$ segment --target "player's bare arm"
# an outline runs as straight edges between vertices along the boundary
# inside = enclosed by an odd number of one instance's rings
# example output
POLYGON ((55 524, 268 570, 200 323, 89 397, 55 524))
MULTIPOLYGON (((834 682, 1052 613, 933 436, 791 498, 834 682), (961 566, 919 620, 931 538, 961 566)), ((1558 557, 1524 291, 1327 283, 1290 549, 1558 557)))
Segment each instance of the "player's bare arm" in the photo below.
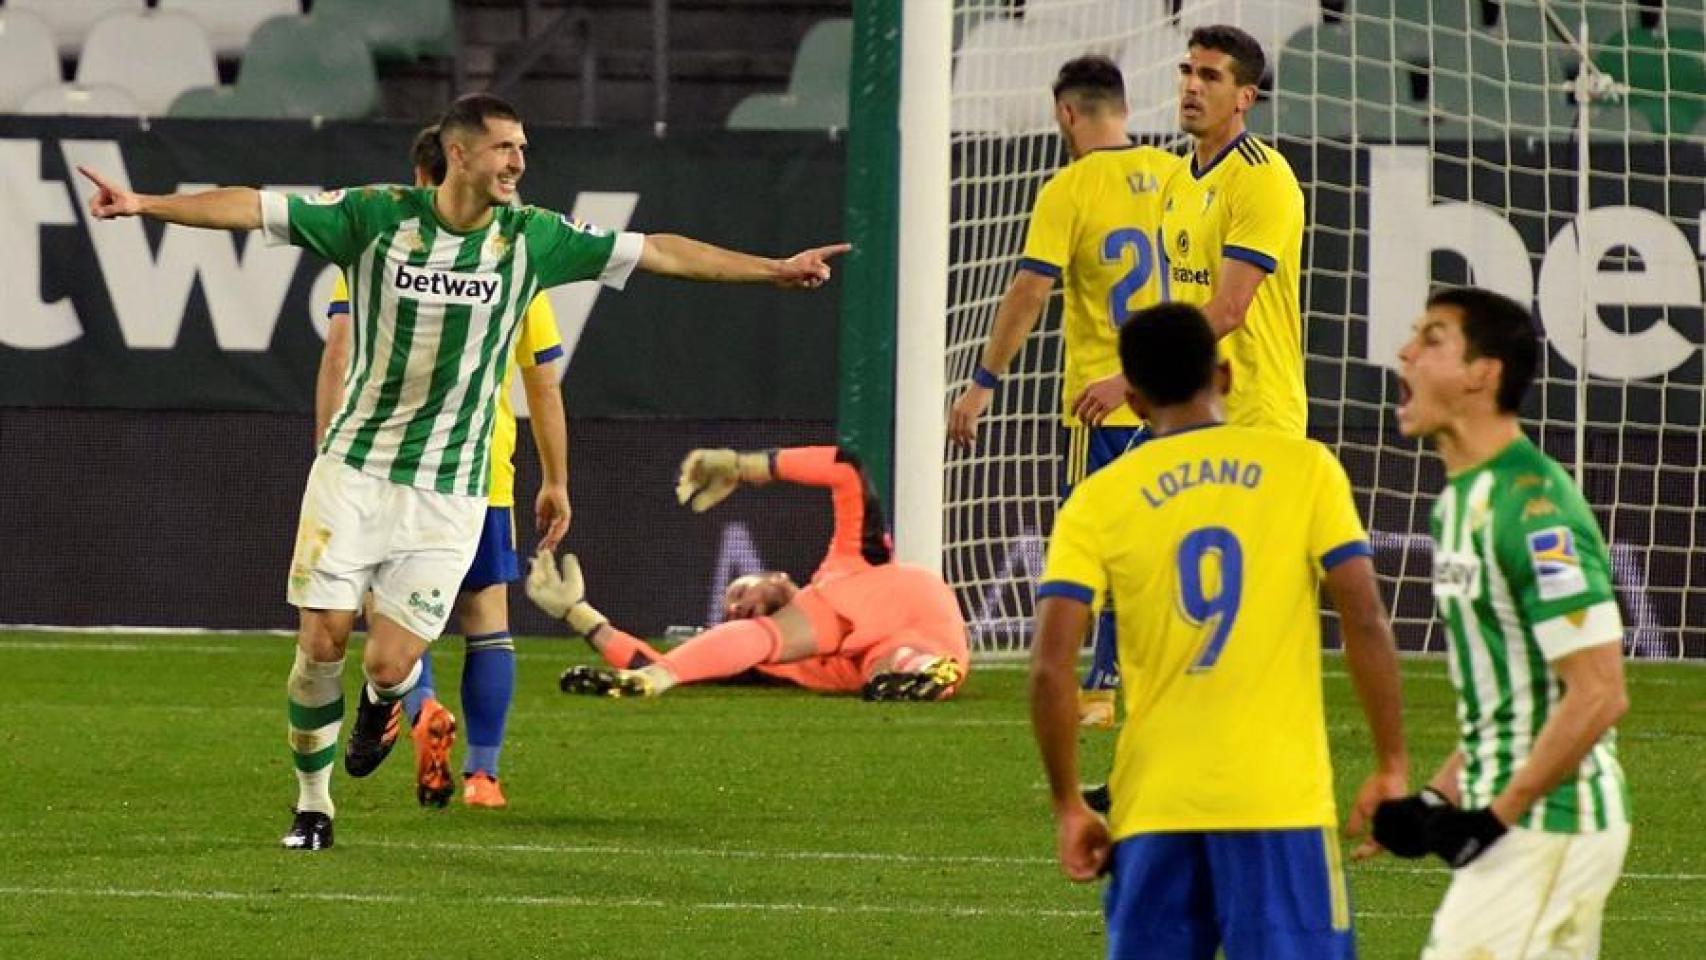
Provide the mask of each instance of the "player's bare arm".
POLYGON ((559 379, 558 360, 525 368, 520 371, 530 411, 529 424, 535 440, 542 472, 541 486, 535 501, 535 527, 539 537, 539 550, 553 551, 566 533, 571 519, 571 509, 568 493, 568 437, 559 379))
POLYGON ((342 399, 343 383, 350 360, 351 338, 347 312, 328 317, 327 333, 316 378, 315 393, 315 446, 319 446, 342 399))
POLYGON ((1117 373, 1088 383, 1073 402, 1073 414, 1081 421, 1091 426, 1100 426, 1107 417, 1125 403, 1129 387, 1123 374, 1117 373))
POLYGON ((1029 681, 1032 724, 1049 782, 1051 805, 1057 822, 1057 851, 1062 871, 1075 882, 1092 882, 1104 871, 1112 843, 1106 822, 1087 806, 1080 792, 1077 750, 1079 731, 1076 662, 1092 613, 1088 604, 1056 595, 1040 600, 1033 639, 1029 681))
MULTIPOLYGON (((1020 267, 998 306, 991 333, 980 356, 980 368, 997 377, 1005 371, 1039 321, 1053 287, 1054 277, 1020 267)), ((988 407, 993 395, 993 387, 974 382, 965 388, 953 404, 949 418, 949 437, 959 444, 967 447, 975 440, 978 421, 988 407)))
POLYGON ((141 194, 116 186, 88 167, 78 166, 78 171, 97 187, 89 200, 89 210, 95 218, 103 220, 132 216, 143 216, 185 226, 233 230, 253 230, 262 227, 259 191, 246 187, 227 187, 186 194, 155 195, 141 194))
MULTIPOLYGON (((1409 763, 1403 736, 1401 684, 1395 642, 1378 588, 1372 561, 1367 557, 1356 557, 1337 564, 1325 577, 1326 592, 1340 618, 1346 666, 1374 740, 1376 768, 1357 791, 1346 825, 1347 836, 1358 837, 1366 834, 1376 807, 1384 800, 1400 798, 1408 793, 1409 763)), ((1370 837, 1353 854, 1359 857, 1373 855, 1379 849, 1370 837)))
POLYGON ((1231 258, 1224 258, 1222 262, 1217 288, 1203 310, 1217 337, 1224 337, 1242 327, 1259 287, 1270 274, 1255 265, 1231 258))
POLYGON ((1620 637, 1570 654, 1551 664, 1563 686, 1564 695, 1543 726, 1526 762, 1519 768, 1506 788, 1491 802, 1490 809, 1507 826, 1517 822, 1541 798, 1576 772, 1591 749, 1628 709, 1620 637))
POLYGON ((831 278, 830 260, 851 250, 851 244, 841 243, 808 249, 786 259, 766 258, 729 250, 675 234, 647 234, 638 267, 649 272, 684 279, 719 282, 767 283, 784 288, 812 289, 821 286, 831 278))

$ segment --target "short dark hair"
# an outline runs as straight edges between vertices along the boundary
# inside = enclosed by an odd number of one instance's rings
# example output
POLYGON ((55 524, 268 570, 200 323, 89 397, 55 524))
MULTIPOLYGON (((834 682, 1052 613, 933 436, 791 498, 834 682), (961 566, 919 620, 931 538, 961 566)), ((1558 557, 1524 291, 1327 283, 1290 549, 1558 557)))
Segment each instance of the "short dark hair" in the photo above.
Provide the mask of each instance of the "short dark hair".
POLYGON ((436 185, 442 183, 447 173, 447 161, 440 138, 439 126, 435 124, 424 128, 417 133, 411 151, 412 162, 415 169, 427 171, 432 183, 436 185))
POLYGON ((1187 45, 1226 53, 1234 63, 1234 77, 1240 86, 1251 86, 1258 85, 1266 69, 1265 55, 1259 42, 1247 32, 1235 26, 1220 24, 1195 28, 1190 35, 1187 45))
POLYGON ((1074 95, 1091 104, 1123 107, 1125 103, 1125 88, 1122 72, 1112 59, 1100 55, 1086 55, 1068 61, 1060 67, 1052 87, 1054 98, 1058 100, 1067 95, 1074 95))
POLYGON ((1171 406, 1186 402, 1211 384, 1218 364, 1215 335, 1206 318, 1196 306, 1184 303, 1170 302, 1140 310, 1130 316, 1122 326, 1119 335, 1119 354, 1123 372, 1129 384, 1156 406, 1171 406))
POLYGON ((1529 310, 1510 298, 1486 289, 1470 287, 1451 287, 1435 291, 1427 300, 1427 307, 1448 306, 1456 308, 1461 313, 1461 326, 1466 344, 1465 359, 1493 358, 1501 361, 1502 369, 1497 396, 1498 410, 1504 413, 1516 413, 1534 377, 1539 361, 1540 345, 1533 318, 1529 310))
POLYGON ((484 131, 486 120, 493 118, 521 122, 522 118, 513 106, 503 99, 487 93, 464 94, 451 103, 437 123, 441 140, 453 135, 473 131, 484 131))

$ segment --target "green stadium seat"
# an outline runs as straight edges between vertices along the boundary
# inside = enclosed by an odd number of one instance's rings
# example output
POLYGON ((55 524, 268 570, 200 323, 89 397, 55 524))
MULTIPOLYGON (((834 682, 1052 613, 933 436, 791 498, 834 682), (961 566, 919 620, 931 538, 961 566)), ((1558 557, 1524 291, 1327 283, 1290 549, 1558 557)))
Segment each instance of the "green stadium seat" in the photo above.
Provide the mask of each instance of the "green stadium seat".
POLYGON ((264 22, 255 32, 241 65, 237 85, 246 99, 254 89, 271 89, 283 99, 286 116, 301 118, 352 119, 370 115, 378 105, 380 93, 372 55, 364 42, 339 24, 316 16, 278 17, 264 22))
POLYGON ((1706 37, 1700 30, 1680 29, 1661 31, 1638 29, 1618 34, 1603 48, 1596 47, 1595 64, 1607 73, 1632 87, 1628 98, 1631 108, 1643 114, 1652 130, 1661 133, 1691 131, 1706 112, 1706 37))
POLYGON ((742 100, 729 115, 726 125, 731 129, 762 130, 820 130, 845 128, 848 124, 848 102, 853 35, 851 19, 830 19, 814 25, 803 38, 791 70, 789 88, 782 94, 755 93, 742 100))
POLYGON ((1391 140, 1394 135, 1394 109, 1399 99, 1408 99, 1408 81, 1403 76, 1403 67, 1392 59, 1391 32, 1370 22, 1353 25, 1325 25, 1308 27, 1292 35, 1280 52, 1275 74, 1275 96, 1280 129, 1285 133, 1371 140, 1391 140))
POLYGON ((235 86, 209 86, 190 89, 176 97, 167 114, 173 117, 200 118, 234 118, 267 119, 287 117, 286 103, 270 89, 252 87, 242 88, 235 86))
POLYGON ((362 37, 377 59, 388 61, 414 60, 424 56, 441 57, 454 56, 457 44, 456 18, 453 0, 315 0, 314 16, 346 25, 362 37))

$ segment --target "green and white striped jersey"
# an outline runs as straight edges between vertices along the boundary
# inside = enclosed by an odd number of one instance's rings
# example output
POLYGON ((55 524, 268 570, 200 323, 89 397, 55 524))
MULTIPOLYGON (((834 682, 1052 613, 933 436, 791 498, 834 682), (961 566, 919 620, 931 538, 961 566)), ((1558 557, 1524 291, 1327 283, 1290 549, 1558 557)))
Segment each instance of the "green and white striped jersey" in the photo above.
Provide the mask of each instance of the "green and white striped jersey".
MULTIPOLYGON (((1608 552, 1591 510, 1567 473, 1526 438, 1520 438, 1487 462, 1451 478, 1434 507, 1431 524, 1436 546, 1433 564, 1433 592, 1448 635, 1450 676, 1456 689, 1461 751, 1465 760, 1461 782, 1465 807, 1485 807, 1505 787, 1525 760, 1564 690, 1549 663, 1585 648, 1622 639, 1623 628, 1611 582, 1608 552)), ((1628 791, 1615 749, 1615 731, 1608 731, 1583 761, 1578 772, 1532 808, 1523 826, 1555 833, 1586 832, 1629 821, 1628 791)))
POLYGON ((413 487, 469 496, 487 495, 489 445, 497 396, 521 319, 539 289, 593 278, 620 289, 640 257, 644 237, 632 233, 613 234, 536 207, 497 207, 488 227, 460 234, 441 224, 433 207, 433 188, 373 186, 304 196, 262 192, 263 227, 269 241, 306 247, 343 268, 350 292, 352 357, 344 385, 344 403, 332 420, 320 450, 364 472, 413 487))

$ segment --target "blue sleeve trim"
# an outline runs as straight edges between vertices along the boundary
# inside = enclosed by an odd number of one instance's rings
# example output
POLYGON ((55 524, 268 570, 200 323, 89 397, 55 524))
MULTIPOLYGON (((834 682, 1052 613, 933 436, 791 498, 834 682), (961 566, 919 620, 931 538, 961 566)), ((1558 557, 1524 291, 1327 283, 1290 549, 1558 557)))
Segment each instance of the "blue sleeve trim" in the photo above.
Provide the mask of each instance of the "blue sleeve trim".
POLYGON ((1054 279, 1058 280, 1062 273, 1062 268, 1039 259, 1028 257, 1022 257, 1019 262, 1019 269, 1026 270, 1054 279))
POLYGON ((327 316, 329 317, 346 314, 350 313, 350 304, 346 301, 333 301, 328 304, 327 311, 327 316))
POLYGON ((1253 265, 1270 274, 1277 270, 1277 259, 1249 248, 1231 245, 1223 247, 1223 257, 1234 259, 1253 265))
POLYGON ((1038 587, 1037 594, 1038 601, 1050 597, 1060 597, 1076 601, 1088 605, 1094 604, 1094 592, 1091 588, 1074 582, 1057 580, 1043 583, 1038 587))
POLYGON ((564 350, 560 343, 535 353, 534 358, 535 365, 543 364, 554 360, 564 356, 564 350))
POLYGON ((1345 543, 1326 552, 1321 559, 1321 563, 1324 570, 1330 570, 1342 563, 1356 557, 1373 557, 1372 547, 1367 541, 1358 540, 1345 543))

